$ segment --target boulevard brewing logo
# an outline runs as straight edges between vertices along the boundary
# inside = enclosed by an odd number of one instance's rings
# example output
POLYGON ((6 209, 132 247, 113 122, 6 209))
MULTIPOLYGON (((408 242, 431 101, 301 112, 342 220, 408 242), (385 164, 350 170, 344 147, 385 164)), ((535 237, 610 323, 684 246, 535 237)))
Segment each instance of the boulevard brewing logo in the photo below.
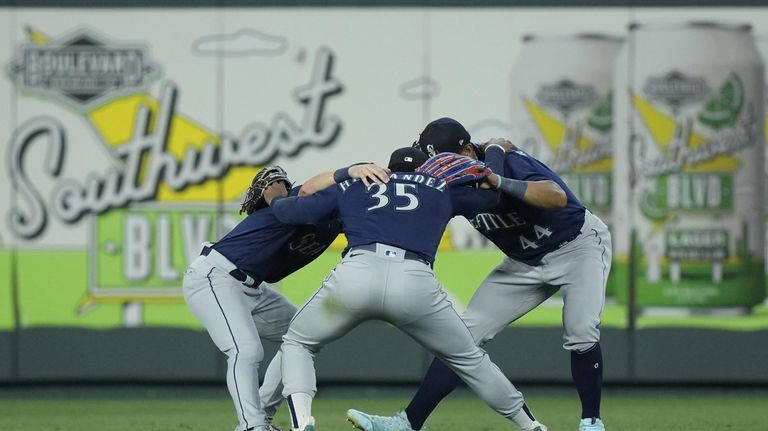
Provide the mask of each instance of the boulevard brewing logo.
POLYGON ((699 77, 687 77, 682 72, 673 71, 662 77, 650 77, 647 81, 643 89, 650 100, 659 101, 669 106, 675 111, 679 110, 683 106, 701 100, 709 91, 704 79, 699 77))
POLYGON ((566 118, 575 110, 593 104, 597 99, 597 95, 593 87, 589 85, 580 85, 568 80, 562 80, 553 85, 545 85, 540 88, 536 96, 542 106, 554 108, 566 118))
POLYGON ((15 77, 17 85, 22 89, 56 97, 60 100, 82 106, 87 106, 109 97, 114 97, 117 93, 144 89, 157 68, 147 57, 147 49, 143 46, 125 46, 121 47, 106 43, 104 39, 96 36, 87 30, 81 30, 56 42, 44 44, 29 43, 22 46, 18 56, 11 66, 11 75, 15 77))
POLYGON ((76 223, 85 216, 103 214, 115 209, 128 207, 133 203, 157 201, 160 189, 165 187, 172 193, 184 191, 188 187, 223 178, 234 166, 265 166, 278 156, 293 157, 307 146, 324 147, 334 143, 342 130, 342 122, 338 117, 326 114, 328 99, 342 92, 342 85, 332 74, 334 55, 328 48, 317 50, 309 81, 295 88, 293 96, 304 112, 298 122, 283 112, 276 113, 269 126, 258 121, 245 125, 238 136, 215 136, 189 118, 175 113, 179 91, 173 82, 165 81, 157 101, 147 92, 148 80, 157 68, 148 58, 146 48, 114 46, 84 30, 55 43, 35 30, 27 29, 33 43, 22 45, 9 71, 21 88, 78 106, 92 127, 98 131, 102 144, 109 148, 115 162, 101 171, 90 172, 84 180, 62 177, 67 155, 67 130, 58 119, 43 115, 29 119, 14 132, 8 153, 10 179, 18 193, 20 203, 10 209, 9 220, 11 231, 20 238, 35 239, 46 230, 50 215, 67 224, 76 223), (25 169, 32 163, 39 163, 55 185, 51 190, 42 190, 25 169), (42 147, 47 152, 43 159, 27 158, 31 147, 42 147), (117 126, 126 131, 126 137, 119 141, 112 129, 117 126))

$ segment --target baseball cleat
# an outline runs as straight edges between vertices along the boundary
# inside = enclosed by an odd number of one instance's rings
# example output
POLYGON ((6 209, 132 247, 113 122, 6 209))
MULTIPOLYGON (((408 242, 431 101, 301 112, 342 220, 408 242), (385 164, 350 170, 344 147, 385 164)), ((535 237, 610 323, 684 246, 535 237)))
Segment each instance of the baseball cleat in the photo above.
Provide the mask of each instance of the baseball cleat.
POLYGON ((605 431, 605 427, 600 418, 584 418, 580 420, 579 427, 579 431, 605 431))
POLYGON ((309 420, 308 424, 307 424, 302 428, 292 428, 292 431, 315 431, 315 421, 313 417, 310 417, 309 420))
MULTIPOLYGON (((370 415, 354 409, 347 410, 347 419, 356 429, 364 431, 417 431, 412 429, 410 424, 404 411, 400 411, 394 416, 384 416, 370 415)), ((425 431, 423 429, 419 431, 425 431)))
POLYGON ((534 421, 532 427, 526 429, 521 431, 547 431, 548 429, 546 426, 537 421, 534 421))

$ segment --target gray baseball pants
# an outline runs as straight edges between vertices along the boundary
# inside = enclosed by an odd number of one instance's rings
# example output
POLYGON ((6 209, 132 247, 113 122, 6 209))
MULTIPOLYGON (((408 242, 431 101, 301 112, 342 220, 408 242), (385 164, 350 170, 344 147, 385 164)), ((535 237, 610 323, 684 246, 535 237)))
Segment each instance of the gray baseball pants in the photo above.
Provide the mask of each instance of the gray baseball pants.
POLYGON ((263 384, 259 390, 258 370, 264 354, 260 338, 280 342, 296 310, 295 306, 282 295, 263 284, 255 288, 245 286, 229 275, 228 271, 234 268, 233 264, 221 260, 223 256, 213 251, 210 256, 199 256, 184 273, 183 294, 189 308, 205 327, 217 347, 227 355, 227 386, 235 406, 238 422, 237 431, 263 425, 273 416, 282 399, 281 368, 282 356, 279 350, 267 368, 263 384))
POLYGON ((298 312, 292 321, 281 348, 283 355, 283 393, 286 397, 296 393, 305 393, 313 396, 316 392, 316 379, 313 357, 325 345, 341 337, 363 321, 374 319, 387 321, 399 328, 448 365, 487 403, 496 411, 510 419, 520 410, 524 402, 522 395, 491 361, 486 353, 478 348, 467 328, 452 306, 430 267, 421 261, 404 259, 404 250, 378 243, 376 252, 352 249, 332 271, 320 288, 298 312))
POLYGON ((563 303, 564 349, 574 351, 584 351, 600 340, 600 316, 604 306, 606 281, 610 271, 612 251, 610 234, 607 227, 598 217, 587 211, 580 235, 559 249, 546 255, 539 266, 532 266, 507 258, 484 280, 471 299, 462 317, 478 345, 482 345, 510 324, 536 307, 559 290, 563 291, 563 303))

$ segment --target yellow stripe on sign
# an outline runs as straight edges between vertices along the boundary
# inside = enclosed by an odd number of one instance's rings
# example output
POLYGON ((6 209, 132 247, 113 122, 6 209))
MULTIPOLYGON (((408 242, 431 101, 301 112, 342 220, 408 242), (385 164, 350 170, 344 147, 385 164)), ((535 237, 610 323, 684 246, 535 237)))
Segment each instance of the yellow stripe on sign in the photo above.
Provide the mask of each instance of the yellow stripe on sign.
POLYGON ((608 173, 612 172, 613 166, 613 161, 612 157, 608 156, 607 157, 600 159, 588 164, 573 166, 573 173, 608 173))
MULTIPOLYGON (((564 143, 568 128, 566 124, 549 113, 543 108, 526 98, 525 103, 527 109, 531 117, 545 141, 556 155, 559 150, 560 146, 564 143)), ((578 173, 604 173, 612 171, 613 163, 611 157, 606 157, 587 164, 573 166, 573 172, 578 173)), ((577 145, 577 149, 582 152, 586 151, 593 147, 593 141, 584 136, 580 136, 577 145)))
POLYGON ((764 120, 764 136, 767 143, 768 141, 768 114, 766 114, 764 120))
POLYGON ((524 101, 527 109, 545 141, 555 152, 564 141, 567 129, 566 125, 553 116, 548 113, 541 107, 526 97, 524 101))
POLYGON ((657 109, 649 102, 633 92, 631 92, 632 101, 656 144, 665 152, 674 135, 677 125, 673 118, 666 115, 657 109))
POLYGON ((704 173, 709 172, 730 172, 738 170, 740 164, 739 160, 731 156, 725 155, 720 155, 713 158, 708 161, 696 164, 697 165, 686 164, 684 168, 684 172, 700 172, 704 173))
MULTIPOLYGON (((632 93, 633 102, 639 114, 646 126, 657 146, 665 153, 674 136, 678 124, 672 117, 662 112, 656 108, 649 102, 636 94, 632 93)), ((740 164, 739 160, 729 155, 718 155, 706 161, 695 164, 686 164, 683 169, 684 172, 729 172, 737 170, 740 164)), ((687 147, 693 149, 703 146, 707 143, 706 138, 696 132, 692 132, 687 143, 687 147)))
MULTIPOLYGON (((139 110, 142 105, 149 108, 155 120, 158 109, 158 102, 148 94, 134 94, 110 101, 88 112, 88 117, 106 145, 113 148, 130 142, 139 110)), ((262 167, 245 166, 232 168, 219 180, 211 180, 199 185, 190 186, 180 191, 175 191, 164 183, 159 185, 157 200, 161 202, 206 202, 222 200, 231 201, 239 199, 250 184, 253 177, 262 167)), ((191 148, 198 150, 208 143, 218 146, 220 141, 218 136, 193 120, 180 114, 174 114, 170 127, 166 151, 179 161, 183 160, 187 150, 191 148)), ((150 123, 150 132, 154 130, 155 124, 150 123)), ((143 178, 142 172, 138 178, 143 178)))
POLYGON ((34 28, 28 25, 27 24, 24 28, 28 38, 31 42, 37 44, 42 45, 46 44, 50 42, 50 38, 48 36, 34 28))
MULTIPOLYGON (((100 135, 102 142, 112 147, 115 147, 123 144, 131 139, 134 126, 140 105, 146 105, 154 114, 157 110, 157 102, 150 96, 146 94, 137 94, 125 96, 115 100, 110 101, 94 109, 87 114, 94 127, 100 135)), ((150 128, 153 129, 153 124, 150 124, 150 128)))
MULTIPOLYGON (((718 155, 709 160, 695 164, 697 165, 685 164, 683 171, 686 172, 729 172, 737 170, 739 168, 740 164, 739 160, 727 154, 721 154, 723 155, 718 155)), ((697 148, 706 144, 708 140, 693 131, 689 139, 688 146, 690 148, 697 148)))

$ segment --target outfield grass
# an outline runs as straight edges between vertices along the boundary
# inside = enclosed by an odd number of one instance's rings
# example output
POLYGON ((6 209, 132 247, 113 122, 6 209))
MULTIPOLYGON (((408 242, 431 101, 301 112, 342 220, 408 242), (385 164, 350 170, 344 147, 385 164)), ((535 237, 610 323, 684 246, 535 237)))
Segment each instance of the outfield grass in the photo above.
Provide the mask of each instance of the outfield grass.
MULTIPOLYGON (((9 431, 47 430, 52 431, 230 431, 234 428, 234 414, 228 399, 111 399, 105 400, 83 399, 6 399, 0 399, 0 430, 9 431)), ((768 396, 660 396, 622 396, 606 397, 603 406, 603 417, 610 431, 633 431, 765 430, 768 408, 768 396)), ((512 430, 516 428, 494 413, 479 400, 468 397, 451 397, 443 403, 426 424, 430 431, 475 431, 512 430)), ((403 398, 362 397, 358 398, 333 398, 320 396, 315 402, 314 411, 319 431, 352 430, 343 417, 346 409, 352 407, 380 414, 390 414, 401 408, 407 400, 403 398)), ((577 429, 578 402, 575 397, 535 395, 528 397, 529 404, 542 421, 553 431, 577 429)), ((289 429, 286 409, 280 411, 276 424, 284 429, 289 429)))

